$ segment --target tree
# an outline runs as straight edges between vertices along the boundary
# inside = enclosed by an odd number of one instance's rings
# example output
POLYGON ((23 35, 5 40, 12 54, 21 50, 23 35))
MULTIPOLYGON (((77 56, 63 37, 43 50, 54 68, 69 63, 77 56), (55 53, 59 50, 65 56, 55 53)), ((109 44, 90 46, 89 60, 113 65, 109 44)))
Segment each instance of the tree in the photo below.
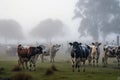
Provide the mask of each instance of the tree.
POLYGON ((59 37, 63 35, 61 34, 65 34, 64 33, 63 29, 64 25, 60 20, 58 20, 47 19, 43 21, 38 24, 31 32, 32 35, 37 37, 47 39, 45 40, 50 40, 54 38, 59 36, 59 37))
POLYGON ((6 40, 19 40, 24 38, 21 26, 15 21, 13 20, 0 20, 0 34, 1 38, 4 38, 6 40))
POLYGON ((82 19, 80 23, 79 30, 79 31, 81 34, 81 36, 84 35, 88 34, 92 36, 95 39, 93 40, 98 40, 99 38, 99 33, 102 33, 103 38, 110 34, 111 33, 115 33, 120 34, 120 25, 119 27, 120 21, 120 5, 119 0, 79 0, 76 5, 75 12, 75 14, 74 19, 79 18, 81 18, 82 19))

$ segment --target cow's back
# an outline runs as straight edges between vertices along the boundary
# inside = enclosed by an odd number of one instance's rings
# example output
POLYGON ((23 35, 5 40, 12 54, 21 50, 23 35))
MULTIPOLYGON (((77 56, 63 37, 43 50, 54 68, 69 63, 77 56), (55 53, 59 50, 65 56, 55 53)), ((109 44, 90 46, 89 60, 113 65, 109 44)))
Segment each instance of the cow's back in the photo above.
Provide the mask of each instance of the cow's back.
POLYGON ((18 56, 23 57, 28 57, 29 55, 29 49, 27 48, 22 48, 24 49, 19 49, 17 50, 18 54, 18 56))
POLYGON ((81 55, 82 53, 81 57, 84 58, 88 59, 86 58, 88 57, 90 53, 90 49, 88 49, 86 45, 82 45, 81 48, 81 55))

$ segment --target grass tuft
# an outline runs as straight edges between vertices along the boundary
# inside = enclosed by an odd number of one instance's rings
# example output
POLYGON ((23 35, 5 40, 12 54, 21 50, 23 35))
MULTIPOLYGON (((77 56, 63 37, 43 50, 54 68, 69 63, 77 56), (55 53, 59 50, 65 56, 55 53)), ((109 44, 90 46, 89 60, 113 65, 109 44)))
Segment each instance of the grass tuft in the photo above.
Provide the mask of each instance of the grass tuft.
POLYGON ((51 68, 53 71, 58 71, 58 70, 55 65, 52 65, 51 68))
POLYGON ((20 72, 16 74, 12 77, 12 80, 33 80, 33 78, 31 74, 23 72, 20 72))
POLYGON ((12 71, 17 71, 15 72, 22 71, 22 69, 17 65, 13 67, 15 68, 12 69, 12 71))

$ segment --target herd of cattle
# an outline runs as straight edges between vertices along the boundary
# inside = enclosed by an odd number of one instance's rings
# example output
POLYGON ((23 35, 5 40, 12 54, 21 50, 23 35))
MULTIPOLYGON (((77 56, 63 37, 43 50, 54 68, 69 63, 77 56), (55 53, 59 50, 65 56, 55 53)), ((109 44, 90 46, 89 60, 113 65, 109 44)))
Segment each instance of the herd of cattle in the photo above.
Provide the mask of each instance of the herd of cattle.
POLYGON ((40 54, 41 58, 42 62, 43 62, 45 54, 46 55, 50 55, 50 60, 51 58, 50 62, 54 62, 54 58, 56 54, 56 53, 59 49, 61 45, 55 44, 56 45, 52 45, 52 47, 46 50, 45 47, 46 46, 40 45, 36 47, 29 47, 25 48, 20 44, 19 44, 17 49, 18 57, 19 57, 18 61, 19 67, 21 64, 24 70, 25 66, 24 68, 25 65, 27 70, 28 68, 27 62, 28 64, 28 61, 30 65, 29 68, 31 70, 36 70, 36 62, 40 54))
MULTIPOLYGON (((101 46, 100 48, 101 43, 98 42, 92 43, 89 45, 80 43, 76 41, 74 42, 70 42, 68 43, 70 52, 69 52, 70 54, 72 66, 72 70, 74 73, 75 69, 77 69, 79 73, 80 69, 81 66, 83 70, 84 72, 85 70, 85 64, 88 59, 89 65, 94 65, 92 66, 98 65, 99 58, 101 53, 100 51, 102 50, 100 50, 101 46), (82 64, 83 62, 83 66, 82 64)), ((35 70, 36 68, 36 62, 39 56, 41 57, 41 61, 44 62, 44 56, 50 56, 50 62, 54 63, 54 59, 56 55, 57 51, 58 51, 63 48, 59 48, 62 46, 58 44, 52 45, 48 48, 45 47, 47 46, 41 45, 34 47, 23 47, 20 43, 17 48, 18 58, 18 63, 20 67, 22 64, 23 69, 35 70), (30 64, 28 67, 28 63, 30 64)), ((118 67, 120 64, 120 46, 116 46, 104 45, 103 48, 103 56, 102 61, 104 66, 108 65, 107 64, 107 61, 109 57, 115 57, 118 63, 118 67)))

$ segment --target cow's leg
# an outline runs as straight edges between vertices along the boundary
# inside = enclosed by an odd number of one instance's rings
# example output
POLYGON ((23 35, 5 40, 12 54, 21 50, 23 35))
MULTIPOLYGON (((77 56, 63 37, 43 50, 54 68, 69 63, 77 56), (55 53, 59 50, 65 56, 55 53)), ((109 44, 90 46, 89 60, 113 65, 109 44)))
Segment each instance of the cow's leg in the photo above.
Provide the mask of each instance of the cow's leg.
POLYGON ((52 62, 52 57, 50 60, 51 64, 52 62))
POLYGON ((30 65, 29 69, 31 72, 31 68, 32 66, 30 61, 30 63, 29 67, 30 65))
POLYGON ((75 71, 74 68, 75 66, 73 62, 72 67, 72 71, 74 72, 75 71))
POLYGON ((75 65, 75 63, 74 58, 71 58, 72 68, 73 73, 75 70, 74 71, 75 65))
POLYGON ((44 62, 44 54, 41 54, 40 56, 41 58, 41 62, 44 62))
POLYGON ((83 62, 83 72, 85 72, 85 59, 83 62))
POLYGON ((78 72, 80 72, 80 64, 81 66, 80 58, 78 58, 76 62, 76 65, 78 69, 78 72))
POLYGON ((119 59, 117 59, 118 63, 118 67, 119 65, 119 59))
POLYGON ((25 69, 24 64, 24 60, 20 59, 19 61, 19 65, 23 65, 22 66, 23 71, 25 69))
POLYGON ((25 70, 24 63, 24 61, 22 61, 22 66, 23 70, 25 70))
POLYGON ((29 64, 30 64, 29 67, 30 65, 29 69, 31 72, 32 68, 32 61, 30 59, 29 64))
POLYGON ((106 58, 106 66, 108 63, 108 58, 106 58))
POLYGON ((120 58, 118 57, 117 56, 118 66, 120 66, 120 58))
POLYGON ((54 58, 53 56, 52 63, 54 63, 54 58))
POLYGON ((18 60, 18 66, 20 67, 21 66, 21 62, 19 58, 18 60))
POLYGON ((50 63, 52 63, 52 57, 50 55, 50 63))
POLYGON ((18 61, 18 66, 21 67, 21 64, 23 69, 23 62, 21 58, 19 58, 18 61))
POLYGON ((93 66, 95 66, 95 57, 93 55, 93 66))
POLYGON ((96 64, 98 67, 98 61, 99 57, 97 57, 96 60, 96 64))
POLYGON ((105 58, 105 62, 106 66, 108 64, 107 60, 108 62, 108 56, 106 54, 105 58))
POLYGON ((31 65, 31 70, 34 70, 34 72, 36 68, 35 64, 38 57, 38 55, 34 56, 31 58, 31 63, 32 67, 31 65))
POLYGON ((25 60, 26 69, 28 70, 27 60, 26 62, 25 60))
POLYGON ((53 64, 55 61, 54 60, 55 56, 53 56, 53 64))
POLYGON ((105 56, 104 58, 103 56, 102 61, 103 66, 105 66, 105 56))
POLYGON ((104 64, 103 66, 105 67, 108 63, 107 64, 108 58, 108 54, 107 56, 106 52, 103 58, 104 64))
POLYGON ((120 66, 120 57, 118 60, 118 66, 120 66))
POLYGON ((36 65, 37 64, 33 63, 33 70, 36 71, 36 65))
POLYGON ((33 68, 34 66, 33 70, 36 71, 36 63, 38 56, 35 56, 34 60, 33 61, 33 68))
POLYGON ((89 65, 91 65, 92 57, 90 56, 89 55, 88 60, 89 65))
POLYGON ((51 60, 52 64, 54 62, 54 58, 52 56, 51 60))

